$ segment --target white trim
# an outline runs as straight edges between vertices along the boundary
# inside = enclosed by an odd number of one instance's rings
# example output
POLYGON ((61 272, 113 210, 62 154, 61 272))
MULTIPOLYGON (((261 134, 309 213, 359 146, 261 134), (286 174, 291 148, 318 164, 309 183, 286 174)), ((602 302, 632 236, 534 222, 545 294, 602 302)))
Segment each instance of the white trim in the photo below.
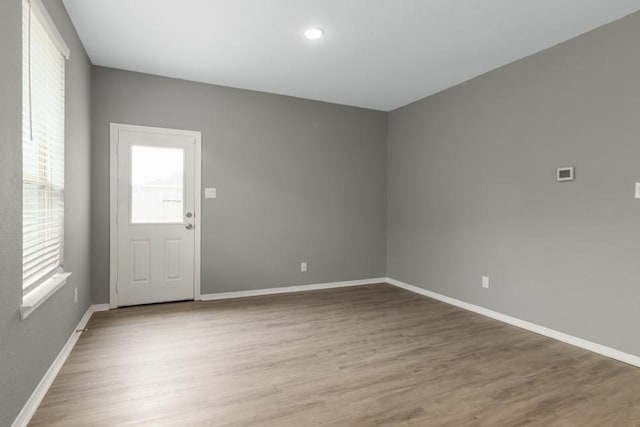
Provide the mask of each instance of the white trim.
POLYGON ((593 352, 640 368, 640 356, 625 353, 619 350, 596 343, 555 330, 507 315, 479 306, 436 293, 422 288, 399 281, 391 278, 387 278, 386 282, 397 287, 452 305, 524 329, 556 340, 593 352))
POLYGON ((41 380, 36 387, 18 415, 12 424, 12 427, 26 427, 29 423, 46 394, 71 352, 94 312, 98 310, 92 305, 87 310, 63 347, 41 380))
POLYGON ((68 60, 70 57, 70 50, 56 26, 54 22, 48 13, 45 7, 40 0, 26 0, 31 2, 31 6, 32 10, 39 19, 49 34, 54 43, 64 58, 68 60))
POLYGON ((194 217, 195 239, 194 277, 194 300, 199 301, 201 298, 201 235, 202 233, 201 228, 202 208, 201 210, 202 196, 201 169, 202 161, 201 132, 196 132, 194 136, 196 140, 194 167, 195 180, 194 197, 194 217))
POLYGON ((116 288, 117 282, 117 271, 118 267, 117 260, 117 205, 118 161, 117 149, 118 137, 118 128, 116 124, 110 123, 110 245, 109 294, 109 302, 110 308, 117 308, 117 292, 116 288))
POLYGON ((348 287, 386 283, 387 278, 372 278, 370 279, 356 280, 304 285, 300 285, 265 289, 208 294, 202 295, 201 300, 206 301, 239 298, 267 295, 302 292, 307 291, 328 289, 348 287))
POLYGON ((23 295, 22 302, 20 309, 21 319, 23 320, 27 318, 30 314, 67 283, 67 279, 72 274, 69 272, 58 272, 30 291, 23 295))
POLYGON ((110 250, 109 262, 110 266, 109 273, 109 308, 118 308, 117 295, 117 275, 118 267, 117 263, 118 231, 117 219, 118 157, 117 147, 119 131, 155 133, 193 137, 195 141, 195 148, 194 155, 195 159, 194 172, 195 185, 194 192, 194 226, 195 230, 194 253, 194 300, 201 300, 201 218, 202 214, 201 209, 202 188, 201 179, 202 147, 201 149, 202 140, 201 131, 196 131, 164 128, 115 123, 111 122, 110 127, 110 250))
POLYGON ((93 305, 92 306, 93 312, 101 312, 108 311, 111 309, 109 304, 95 304, 93 305))

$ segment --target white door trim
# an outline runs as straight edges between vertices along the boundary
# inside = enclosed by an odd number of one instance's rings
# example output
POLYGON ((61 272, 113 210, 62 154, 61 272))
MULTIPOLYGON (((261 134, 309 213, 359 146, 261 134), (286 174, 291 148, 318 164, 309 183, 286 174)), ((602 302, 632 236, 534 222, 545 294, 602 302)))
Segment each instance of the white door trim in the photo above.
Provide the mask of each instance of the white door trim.
POLYGON ((201 265, 201 199, 202 195, 201 180, 201 131, 195 131, 183 130, 115 123, 110 123, 110 130, 110 237, 109 302, 109 308, 118 308, 116 286, 118 277, 118 238, 117 211, 118 189, 117 175, 118 161, 117 144, 119 131, 142 131, 146 133, 154 133, 192 137, 196 140, 195 153, 195 163, 194 167, 195 183, 194 193, 195 213, 194 223, 195 227, 194 280, 194 300, 201 300, 201 279, 200 275, 201 265))

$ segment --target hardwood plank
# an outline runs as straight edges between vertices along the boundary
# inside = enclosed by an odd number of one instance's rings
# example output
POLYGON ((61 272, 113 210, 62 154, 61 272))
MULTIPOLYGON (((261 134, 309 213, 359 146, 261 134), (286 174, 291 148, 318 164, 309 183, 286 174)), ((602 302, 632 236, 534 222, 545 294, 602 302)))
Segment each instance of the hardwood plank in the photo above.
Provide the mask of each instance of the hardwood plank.
POLYGON ((207 302, 176 303, 127 308, 95 314, 34 417, 31 426, 343 426, 396 425, 461 426, 640 426, 640 369, 384 284, 341 289, 207 302))

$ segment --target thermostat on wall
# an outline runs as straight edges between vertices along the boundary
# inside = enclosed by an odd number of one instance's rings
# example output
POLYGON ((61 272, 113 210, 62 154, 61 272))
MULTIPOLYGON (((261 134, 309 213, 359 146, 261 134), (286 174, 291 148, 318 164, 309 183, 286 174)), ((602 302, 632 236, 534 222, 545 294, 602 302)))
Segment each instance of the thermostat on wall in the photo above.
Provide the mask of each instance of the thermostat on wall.
POLYGON ((557 181, 561 182, 564 181, 572 181, 575 179, 574 176, 574 167, 563 167, 557 169, 557 181))

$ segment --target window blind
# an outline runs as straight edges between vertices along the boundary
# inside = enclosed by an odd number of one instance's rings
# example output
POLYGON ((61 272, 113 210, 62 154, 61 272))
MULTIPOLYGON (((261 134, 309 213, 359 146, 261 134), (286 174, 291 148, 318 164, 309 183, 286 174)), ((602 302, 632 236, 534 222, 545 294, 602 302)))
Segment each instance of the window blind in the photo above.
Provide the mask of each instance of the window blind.
POLYGON ((61 269, 63 260, 64 215, 64 166, 65 54, 61 51, 57 32, 52 34, 50 24, 43 13, 42 5, 33 0, 23 0, 23 123, 22 127, 23 161, 23 290, 27 292, 46 280, 61 269))

